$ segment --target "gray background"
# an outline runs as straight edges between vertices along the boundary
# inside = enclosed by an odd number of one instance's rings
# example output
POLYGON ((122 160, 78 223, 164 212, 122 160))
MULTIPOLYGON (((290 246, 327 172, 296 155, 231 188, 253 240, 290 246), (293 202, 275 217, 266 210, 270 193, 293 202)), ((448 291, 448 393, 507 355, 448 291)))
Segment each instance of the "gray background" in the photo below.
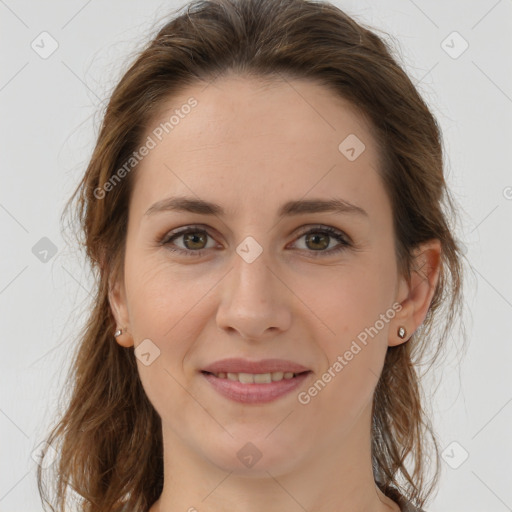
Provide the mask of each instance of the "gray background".
MULTIPOLYGON (((59 394, 71 358, 75 335, 84 319, 83 312, 90 301, 91 277, 78 251, 62 237, 60 221, 61 210, 88 163, 102 111, 110 91, 141 44, 150 37, 149 29, 170 10, 185 3, 172 1, 102 2, 98 0, 35 2, 19 0, 0 0, 0 40, 2 49, 0 66, 1 146, 0 222, 2 233, 0 264, 0 308, 2 341, 0 407, 0 512, 41 511, 35 480, 36 463, 30 456, 44 437, 58 405, 59 394), (52 55, 42 58, 39 53, 51 50, 51 38, 39 35, 46 30, 59 46, 52 55)), ((512 510, 512 400, 511 355, 512 273, 510 269, 512 202, 511 142, 512 89, 510 59, 512 32, 512 0, 430 2, 417 0, 347 1, 333 2, 359 20, 393 34, 400 59, 440 122, 444 137, 448 181, 461 208, 462 219, 457 235, 465 245, 472 274, 468 278, 466 293, 468 354, 460 360, 460 340, 453 336, 446 361, 436 372, 437 394, 431 401, 432 388, 426 387, 427 402, 432 403, 435 425, 444 454, 441 485, 427 512, 503 512, 512 510), (465 40, 470 46, 461 54, 465 40)))

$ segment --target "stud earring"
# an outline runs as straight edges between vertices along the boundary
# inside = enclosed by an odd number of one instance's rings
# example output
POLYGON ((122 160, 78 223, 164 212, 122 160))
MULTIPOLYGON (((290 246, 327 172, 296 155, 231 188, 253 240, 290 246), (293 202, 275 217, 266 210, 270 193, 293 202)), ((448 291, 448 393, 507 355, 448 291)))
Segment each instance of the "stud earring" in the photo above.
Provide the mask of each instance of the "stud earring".
POLYGON ((116 330, 114 334, 115 337, 117 337, 121 335, 122 333, 122 328, 121 330, 120 328, 116 330))
POLYGON ((400 326, 398 329, 397 333, 400 338, 403 339, 404 339, 406 335, 406 331, 404 327, 400 326))

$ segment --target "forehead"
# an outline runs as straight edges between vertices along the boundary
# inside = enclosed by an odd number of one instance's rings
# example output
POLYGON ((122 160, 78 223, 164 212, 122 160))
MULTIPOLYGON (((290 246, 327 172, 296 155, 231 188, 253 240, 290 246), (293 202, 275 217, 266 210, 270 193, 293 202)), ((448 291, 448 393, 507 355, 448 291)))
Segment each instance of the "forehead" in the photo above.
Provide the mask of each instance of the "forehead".
POLYGON ((280 127, 286 127, 276 142, 304 142, 304 138, 318 142, 322 139, 327 144, 338 141, 343 134, 359 133, 363 139, 369 137, 372 127, 362 112, 354 105, 322 84, 308 79, 266 78, 239 76, 229 76, 207 83, 201 82, 189 87, 165 101, 157 116, 150 123, 147 133, 163 128, 163 138, 179 140, 187 137, 187 149, 204 148, 206 142, 227 144, 231 143, 255 142, 247 139, 248 135, 259 137, 274 132, 280 127), (192 99, 196 104, 192 109, 186 106, 192 99))
POLYGON ((369 123, 356 107, 321 84, 309 80, 276 79, 271 81, 245 77, 232 76, 209 83, 198 83, 169 98, 148 126, 144 140, 152 139, 154 146, 139 164, 135 173, 134 196, 142 197, 142 202, 148 203, 176 193, 204 197, 206 193, 222 189, 224 196, 230 190, 234 199, 244 197, 256 204, 264 192, 267 205, 274 196, 286 194, 295 199, 304 196, 313 187, 316 192, 332 195, 333 187, 355 194, 364 186, 369 187, 369 180, 375 180, 378 166, 378 154, 369 123), (344 151, 353 147, 359 154, 355 160, 348 159, 344 151), (250 198, 251 192, 259 196, 250 198))

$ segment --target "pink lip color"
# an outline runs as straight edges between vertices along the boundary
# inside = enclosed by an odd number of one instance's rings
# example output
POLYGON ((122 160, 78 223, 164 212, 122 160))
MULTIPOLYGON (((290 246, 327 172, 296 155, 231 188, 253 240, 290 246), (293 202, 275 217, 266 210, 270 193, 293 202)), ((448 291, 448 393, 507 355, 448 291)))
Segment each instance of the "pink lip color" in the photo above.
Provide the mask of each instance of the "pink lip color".
POLYGON ((270 383, 253 383, 245 384, 240 382, 227 379, 221 379, 212 374, 202 373, 215 390, 225 397, 237 402, 248 404, 268 403, 296 389, 308 377, 311 372, 307 372, 299 375, 291 379, 285 379, 270 383))
POLYGON ((268 359, 257 361, 252 361, 240 358, 230 358, 217 361, 201 369, 211 373, 218 373, 222 372, 229 373, 256 373, 288 372, 299 373, 309 371, 309 369, 299 364, 290 361, 279 359, 268 359))

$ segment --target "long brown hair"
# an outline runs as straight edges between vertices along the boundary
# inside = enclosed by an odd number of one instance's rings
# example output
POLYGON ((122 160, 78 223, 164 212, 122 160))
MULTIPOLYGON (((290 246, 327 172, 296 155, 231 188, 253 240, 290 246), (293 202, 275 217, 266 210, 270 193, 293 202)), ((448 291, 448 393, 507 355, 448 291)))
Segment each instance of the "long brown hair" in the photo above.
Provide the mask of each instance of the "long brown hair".
POLYGON ((427 317, 408 342, 388 348, 383 369, 373 397, 372 460, 376 484, 387 495, 399 501, 404 497, 421 507, 438 484, 440 468, 439 447, 421 395, 419 366, 430 352, 429 368, 439 356, 462 306, 462 255, 453 234, 456 209, 445 182, 440 128, 423 99, 395 58, 388 42, 328 2, 300 0, 197 0, 178 10, 139 54, 113 91, 105 112, 97 142, 83 178, 67 204, 64 215, 70 207, 80 228, 79 237, 97 279, 93 305, 80 338, 68 378, 71 392, 66 411, 46 439, 58 452, 51 492, 44 483, 42 467, 38 467, 38 487, 45 507, 64 512, 70 494, 77 498, 80 510, 105 512, 119 510, 146 512, 158 498, 163 488, 163 453, 161 421, 146 395, 139 379, 134 352, 120 346, 112 336, 116 326, 108 298, 110 280, 122 271, 127 227, 127 213, 134 171, 129 172, 107 193, 98 193, 139 147, 146 129, 164 102, 190 84, 233 73, 262 78, 307 78, 322 84, 349 101, 370 120, 382 157, 379 171, 392 204, 397 260, 401 272, 408 276, 412 270, 412 250, 423 241, 440 239, 442 247, 441 273, 427 317), (426 478, 430 469, 434 472, 429 483, 426 478))

